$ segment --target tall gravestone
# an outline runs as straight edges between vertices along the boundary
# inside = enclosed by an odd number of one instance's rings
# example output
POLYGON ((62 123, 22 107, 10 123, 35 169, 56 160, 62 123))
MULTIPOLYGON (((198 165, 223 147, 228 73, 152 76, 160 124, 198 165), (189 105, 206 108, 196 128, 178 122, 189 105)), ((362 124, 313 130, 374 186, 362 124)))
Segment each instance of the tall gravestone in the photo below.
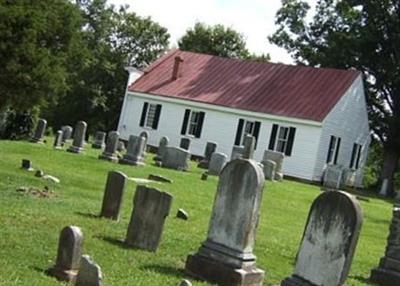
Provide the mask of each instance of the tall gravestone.
POLYGON ((55 277, 59 280, 65 281, 69 281, 74 280, 77 274, 79 267, 81 257, 83 241, 83 235, 79 227, 73 226, 68 226, 63 228, 60 234, 57 256, 56 263, 54 266, 46 270, 46 274, 55 277))
POLYGON ((384 257, 380 261, 379 266, 371 271, 371 280, 379 285, 386 286, 396 286, 400 285, 400 207, 396 205, 393 209, 393 215, 390 227, 389 235, 387 239, 387 244, 385 253, 384 257))
POLYGON ((165 136, 160 139, 159 144, 157 151, 157 155, 154 158, 155 161, 162 161, 163 154, 165 153, 165 148, 168 146, 169 142, 169 141, 168 137, 165 136))
POLYGON ((273 161, 276 163, 275 172, 275 180, 280 181, 283 179, 283 161, 285 156, 284 153, 268 150, 267 149, 264 153, 263 159, 261 163, 265 166, 264 162, 268 161, 269 160, 273 161))
POLYGON ((213 142, 207 142, 204 153, 204 158, 199 162, 198 167, 201 168, 208 169, 210 160, 213 153, 216 152, 217 147, 217 143, 213 142))
POLYGON ((162 166, 168 168, 185 171, 189 169, 190 156, 191 156, 189 152, 186 150, 181 148, 173 147, 165 147, 165 152, 162 158, 162 166))
POLYGON ((72 138, 73 128, 71 126, 67 125, 66 126, 62 126, 61 129, 63 133, 63 137, 62 139, 64 144, 67 140, 68 140, 72 138))
POLYGON ((180 146, 179 147, 183 149, 188 150, 190 149, 190 144, 191 142, 189 138, 181 138, 180 142, 180 146))
POLYGON ((276 167, 276 162, 275 162, 271 160, 267 160, 262 162, 263 166, 264 175, 266 180, 271 180, 271 181, 275 179, 276 167))
POLYGON ((94 141, 92 145, 92 148, 97 149, 101 149, 105 148, 105 145, 106 133, 101 131, 96 131, 94 138, 94 141))
POLYGON ((255 145, 255 137, 254 137, 250 135, 246 135, 244 142, 243 157, 245 159, 253 159, 254 155, 255 145))
POLYGON ((76 125, 74 134, 73 141, 72 145, 67 149, 68 152, 77 153, 81 153, 84 149, 85 138, 87 126, 86 122, 82 121, 79 121, 76 125))
POLYGON ((116 162, 118 161, 117 152, 117 146, 119 139, 119 132, 117 131, 110 131, 108 134, 107 138, 107 142, 105 148, 103 152, 98 158, 104 160, 110 161, 112 162, 116 162))
POLYGON ((108 174, 103 200, 102 206, 100 214, 100 217, 104 217, 109 218, 115 220, 119 220, 119 214, 122 202, 127 176, 121 172, 110 171, 108 174))
POLYGON ((77 276, 75 285, 73 286, 101 286, 103 285, 101 268, 94 262, 90 256, 86 255, 82 255, 80 262, 80 264, 79 271, 77 276))
POLYGON ((129 225, 125 242, 127 246, 152 251, 156 251, 160 242, 165 221, 170 211, 173 197, 169 194, 153 188, 147 188, 149 187, 139 185, 136 190, 133 202, 133 209, 129 225))
POLYGON ((142 131, 139 135, 139 137, 143 137, 145 140, 145 144, 144 142, 145 146, 145 152, 147 151, 147 147, 149 136, 149 132, 147 131, 142 131))
POLYGON ((47 121, 44 119, 39 119, 35 130, 34 135, 31 140, 31 142, 38 143, 43 143, 43 140, 47 125, 47 121))
POLYGON ((360 206, 356 199, 350 195, 346 193, 338 191, 332 191, 323 193, 316 198, 311 207, 298 254, 294 272, 292 276, 282 281, 281 286, 315 286, 313 285, 336 286, 343 285, 347 278, 357 243, 362 223, 362 214, 360 206))
POLYGON ((243 158, 244 147, 242 146, 233 146, 232 149, 230 161, 231 159, 231 161, 237 159, 243 158))
POLYGON ((53 145, 54 149, 62 149, 63 143, 62 138, 63 134, 62 130, 58 130, 55 135, 54 143, 53 145))
POLYGON ((119 163, 123 164, 136 165, 144 165, 145 142, 145 138, 141 136, 137 136, 131 135, 128 142, 127 152, 123 157, 123 158, 119 160, 119 163))
POLYGON ((212 212, 207 238, 202 244, 197 253, 187 257, 185 270, 189 275, 215 284, 228 286, 245 285, 257 286, 262 284, 264 276, 264 271, 256 267, 256 258, 253 253, 256 231, 258 223, 264 183, 264 178, 262 170, 254 160, 236 159, 228 163, 221 173, 212 212))
POLYGON ((210 175, 219 176, 223 168, 226 164, 227 160, 227 155, 223 153, 216 152, 211 155, 210 163, 209 161, 208 174, 210 175))

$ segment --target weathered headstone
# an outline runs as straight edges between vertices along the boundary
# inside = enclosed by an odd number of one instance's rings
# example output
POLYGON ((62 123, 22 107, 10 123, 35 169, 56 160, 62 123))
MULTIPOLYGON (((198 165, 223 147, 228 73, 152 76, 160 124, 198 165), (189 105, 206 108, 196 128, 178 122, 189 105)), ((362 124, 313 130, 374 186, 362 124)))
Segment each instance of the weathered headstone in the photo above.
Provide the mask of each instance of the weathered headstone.
POLYGON ((123 164, 136 165, 144 165, 145 140, 145 138, 146 137, 130 135, 128 143, 127 152, 123 157, 123 158, 119 160, 119 163, 123 164))
POLYGON ((390 227, 389 235, 387 239, 387 243, 386 247, 385 256, 380 259, 379 266, 371 271, 371 280, 379 285, 386 286, 396 286, 400 285, 400 207, 396 205, 393 209, 393 215, 390 227))
POLYGON ((55 277, 59 280, 65 281, 69 281, 74 280, 77 274, 79 267, 81 257, 83 240, 83 235, 79 227, 73 226, 68 226, 63 228, 60 235, 56 263, 54 266, 46 270, 46 274, 55 277))
POLYGON ((145 146, 145 153, 147 150, 147 145, 149 137, 149 132, 147 131, 142 131, 139 135, 139 137, 144 137, 145 139, 145 144, 144 142, 145 146))
POLYGON ((180 142, 180 146, 179 147, 183 149, 188 150, 190 149, 190 144, 191 142, 189 138, 181 138, 180 142))
POLYGON ((30 160, 26 159, 22 159, 21 168, 29 171, 33 171, 35 169, 32 166, 32 162, 30 160))
POLYGON ((62 130, 58 130, 55 135, 54 143, 53 145, 54 149, 62 149, 63 143, 62 138, 63 134, 62 130))
POLYGON ((38 143, 43 143, 43 140, 47 125, 47 121, 44 119, 39 119, 35 130, 33 138, 32 137, 31 142, 38 143))
POLYGON ((255 237, 259 216, 264 183, 264 176, 262 170, 254 160, 237 159, 228 163, 221 173, 211 217, 207 238, 202 244, 197 253, 187 257, 185 271, 192 276, 213 283, 226 286, 247 285, 257 286, 262 284, 264 276, 264 271, 256 267, 256 258, 253 252, 255 237))
POLYGON ((80 262, 79 271, 76 280, 75 286, 101 286, 103 285, 102 280, 102 275, 101 268, 92 260, 90 256, 86 255, 82 255, 80 262))
POLYGON ((105 145, 106 133, 101 131, 96 131, 94 138, 94 141, 92 145, 92 148, 97 149, 101 149, 105 148, 105 145))
POLYGON ((227 160, 227 155, 223 153, 220 153, 216 152, 211 155, 211 158, 209 163, 208 174, 211 175, 219 176, 219 175, 223 168, 226 164, 227 160))
POLYGON ((119 139, 117 146, 117 150, 118 152, 122 152, 126 151, 126 147, 124 141, 120 140, 119 139))
POLYGON ((267 160, 262 162, 263 166, 264 175, 266 180, 275 180, 276 166, 276 162, 271 160, 267 160))
POLYGON ((127 246, 143 249, 151 251, 156 251, 160 242, 165 221, 170 211, 173 197, 169 194, 153 188, 147 188, 149 187, 139 185, 136 190, 133 202, 133 209, 129 225, 125 242, 127 246))
POLYGON ((116 154, 117 148, 117 146, 119 138, 119 132, 117 131, 111 131, 108 133, 106 146, 103 152, 98 158, 104 160, 110 161, 112 162, 116 162, 118 161, 117 152, 116 154))
POLYGON ((102 206, 100 214, 100 217, 104 217, 109 218, 114 220, 118 220, 126 183, 127 176, 121 172, 110 171, 108 174, 103 200, 102 206))
POLYGON ((233 146, 232 149, 230 161, 231 159, 231 161, 237 159, 243 158, 244 147, 242 146, 233 146))
POLYGON ((64 144, 67 140, 68 140, 72 138, 73 128, 71 126, 65 125, 67 126, 62 126, 61 129, 63 133, 63 137, 62 139, 64 144))
POLYGON ((265 150, 262 162, 265 166, 264 162, 265 162, 269 160, 273 161, 276 163, 275 174, 275 180, 280 181, 283 179, 283 161, 285 156, 284 153, 269 150, 265 150))
POLYGON ((312 285, 339 286, 344 284, 348 275, 361 228, 362 222, 362 215, 360 206, 357 200, 352 196, 346 193, 338 191, 332 191, 323 193, 316 198, 311 207, 299 251, 297 257, 294 274, 282 281, 282 286, 308 286, 312 285))
POLYGON ((67 149, 68 152, 77 153, 81 153, 84 149, 85 137, 87 126, 86 122, 82 121, 78 121, 76 125, 74 134, 73 141, 72 145, 67 149))
POLYGON ((198 167, 201 168, 208 169, 210 160, 213 153, 216 152, 217 147, 217 143, 213 142, 207 142, 204 153, 204 158, 199 162, 198 167))
POLYGON ((173 180, 170 179, 164 176, 152 174, 149 174, 148 179, 151 180, 160 182, 169 183, 173 183, 173 180))
POLYGON ((244 144, 243 155, 242 155, 244 159, 253 159, 254 155, 255 143, 255 137, 247 134, 244 140, 244 144))
POLYGON ((165 152, 162 158, 162 166, 168 168, 170 168, 178 170, 187 170, 189 169, 190 153, 186 150, 181 148, 173 147, 166 147, 165 152))
POLYGON ((334 190, 338 190, 343 189, 345 182, 344 167, 339 165, 334 165, 330 164, 328 165, 327 165, 324 171, 323 182, 323 187, 327 189, 334 190))
POLYGON ((168 145, 169 144, 169 140, 168 137, 165 136, 161 138, 159 142, 159 146, 157 150, 157 154, 154 158, 155 161, 161 161, 162 159, 163 154, 165 153, 165 149, 168 145))

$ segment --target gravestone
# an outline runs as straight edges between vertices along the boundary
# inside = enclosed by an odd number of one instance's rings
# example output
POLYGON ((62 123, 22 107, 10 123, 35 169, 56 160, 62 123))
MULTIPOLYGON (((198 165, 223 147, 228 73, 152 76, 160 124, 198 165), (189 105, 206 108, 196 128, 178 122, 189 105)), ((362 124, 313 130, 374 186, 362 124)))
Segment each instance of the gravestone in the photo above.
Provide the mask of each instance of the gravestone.
POLYGON ((72 145, 66 150, 69 152, 76 153, 80 153, 84 150, 85 138, 85 137, 87 126, 86 122, 82 121, 78 121, 76 125, 74 134, 73 141, 72 145))
POLYGON ((190 144, 191 142, 189 138, 181 138, 180 142, 180 146, 179 147, 183 149, 188 150, 190 149, 190 144))
POLYGON ((220 285, 228 286, 245 285, 257 286, 262 284, 264 276, 264 271, 256 267, 256 258, 253 252, 256 230, 258 224, 264 181, 263 171, 254 160, 237 159, 228 163, 221 173, 211 216, 207 238, 202 244, 197 253, 187 257, 185 269, 186 273, 196 278, 220 285))
POLYGON ((57 256, 56 263, 54 266, 46 270, 47 275, 55 277, 59 280, 65 281, 69 281, 74 280, 77 274, 79 267, 81 256, 82 247, 83 241, 83 235, 79 227, 73 226, 68 226, 63 228, 60 234, 57 256))
POLYGON ((86 255, 82 255, 80 262, 79 271, 76 280, 75 286, 101 286, 103 285, 101 268, 92 260, 90 256, 86 255))
POLYGON ((139 136, 130 135, 128 143, 127 152, 123 157, 123 158, 119 160, 119 163, 123 164, 136 165, 145 165, 144 163, 145 141, 145 137, 139 136))
POLYGON ((142 131, 139 135, 139 137, 144 137, 145 139, 145 144, 144 142, 145 149, 144 149, 146 153, 147 149, 147 145, 149 137, 149 132, 147 131, 142 131))
POLYGON ((119 213, 121 206, 125 188, 127 177, 123 172, 110 171, 108 174, 103 200, 102 206, 100 214, 100 217, 104 217, 109 218, 115 220, 119 220, 119 213))
POLYGON ((299 251, 297 257, 294 274, 282 281, 282 286, 308 286, 312 285, 335 286, 343 285, 347 278, 357 243, 362 223, 362 215, 360 206, 357 200, 352 196, 346 193, 338 191, 332 191, 323 193, 316 198, 311 207, 299 251))
POLYGON ((211 155, 211 158, 209 163, 208 174, 211 175, 219 176, 219 175, 223 168, 226 164, 227 160, 227 155, 223 153, 216 152, 211 155))
POLYGON ((118 152, 122 152, 126 151, 125 143, 121 140, 119 140, 117 146, 117 150, 118 152))
POLYGON ((230 160, 233 161, 233 160, 243 158, 244 146, 233 146, 232 149, 231 156, 230 160))
POLYGON ((97 149, 101 149, 105 148, 105 145, 106 133, 101 131, 96 131, 94 138, 94 141, 92 145, 92 148, 97 149))
POLYGON ((47 125, 47 121, 44 119, 39 119, 35 130, 33 138, 32 137, 31 142, 38 143, 43 143, 43 140, 47 125))
POLYGON ((64 144, 67 140, 70 140, 72 136, 73 130, 74 129, 70 126, 66 125, 67 126, 62 126, 61 129, 63 133, 63 137, 62 139, 64 144))
POLYGON ((276 162, 275 162, 271 160, 267 160, 262 162, 263 166, 264 176, 266 180, 270 180, 271 181, 275 179, 276 167, 276 162))
POLYGON ((58 130, 55 135, 54 143, 53 145, 54 149, 62 149, 63 144, 62 139, 63 134, 62 130, 58 130))
POLYGON ((400 207, 396 205, 393 209, 393 215, 390 227, 389 235, 387 239, 387 242, 385 254, 380 260, 379 266, 371 271, 371 280, 379 285, 386 286, 396 286, 400 285, 400 207))
POLYGON ((242 157, 245 159, 253 159, 254 155, 255 143, 255 137, 247 134, 244 140, 244 146, 243 153, 242 157))
POLYGON ((32 162, 30 160, 26 159, 22 159, 21 168, 29 171, 33 171, 35 169, 32 166, 32 162))
POLYGON ((204 158, 199 162, 198 167, 201 168, 208 169, 210 160, 213 153, 216 152, 217 147, 217 143, 213 142, 207 142, 204 153, 204 158))
POLYGON ((170 211, 173 197, 169 193, 158 191, 160 190, 139 185, 137 187, 133 202, 133 209, 129 225, 125 242, 127 246, 152 251, 156 251, 160 242, 165 220, 170 211))
POLYGON ((117 146, 119 138, 119 132, 117 131, 110 131, 108 134, 107 138, 107 142, 105 148, 103 152, 98 158, 104 160, 110 161, 112 162, 116 162, 118 161, 117 152, 116 154, 117 148, 117 146))
POLYGON ((165 147, 165 152, 162 158, 162 167, 170 168, 178 170, 183 170, 185 171, 189 169, 190 153, 186 150, 181 148, 175 147, 165 147))
POLYGON ((269 150, 265 150, 262 162, 260 162, 264 164, 262 165, 266 165, 263 163, 266 162, 268 160, 274 161, 276 163, 275 174, 275 180, 280 181, 283 179, 283 161, 285 156, 284 153, 269 150))
POLYGON ((161 138, 159 142, 159 146, 157 151, 157 155, 154 158, 155 161, 162 161, 162 157, 165 152, 165 148, 168 146, 169 142, 169 141, 168 137, 165 136, 161 138))
POLYGON ((339 190, 344 188, 345 182, 345 171, 343 166, 338 165, 328 164, 325 169, 324 171, 323 182, 323 187, 327 189, 334 190, 339 190))

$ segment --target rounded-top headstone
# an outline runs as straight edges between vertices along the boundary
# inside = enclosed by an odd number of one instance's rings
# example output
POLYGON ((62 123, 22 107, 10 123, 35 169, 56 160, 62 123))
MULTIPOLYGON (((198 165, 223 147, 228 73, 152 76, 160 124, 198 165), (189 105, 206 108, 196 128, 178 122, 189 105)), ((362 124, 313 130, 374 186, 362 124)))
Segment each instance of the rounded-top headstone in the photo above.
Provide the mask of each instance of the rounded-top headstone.
POLYGON ((32 142, 34 142, 38 143, 43 141, 43 138, 46 130, 47 122, 45 119, 39 119, 37 124, 33 138, 32 137, 32 142))
POLYGON ((68 226, 63 228, 60 234, 58 250, 56 263, 56 267, 60 269, 68 269, 75 270, 79 268, 80 259, 82 253, 81 253, 83 242, 83 236, 82 232, 80 228, 76 226, 68 226))

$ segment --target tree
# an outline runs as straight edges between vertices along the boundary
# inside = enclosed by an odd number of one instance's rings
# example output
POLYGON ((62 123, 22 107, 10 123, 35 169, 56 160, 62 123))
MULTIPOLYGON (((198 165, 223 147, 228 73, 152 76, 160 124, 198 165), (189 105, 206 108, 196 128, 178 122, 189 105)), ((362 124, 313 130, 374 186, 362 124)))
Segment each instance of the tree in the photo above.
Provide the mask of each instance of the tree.
POLYGON ((400 158, 400 17, 400 1, 378 0, 321 0, 317 2, 316 11, 311 22, 307 23, 306 18, 310 7, 305 1, 295 0, 282 0, 283 4, 276 17, 277 31, 270 37, 270 41, 286 49, 299 64, 308 64, 314 66, 341 68, 355 68, 363 72, 365 80, 369 115, 374 137, 382 143, 384 151, 383 160, 378 184, 386 179, 388 183, 389 194, 394 196, 394 177, 400 158))
POLYGON ((208 26, 199 22, 195 24, 194 29, 188 29, 183 37, 179 40, 178 44, 180 49, 183 50, 196 52, 219 56, 231 58, 248 58, 250 54, 246 47, 245 41, 242 35, 231 28, 227 28, 222 25, 208 26))

